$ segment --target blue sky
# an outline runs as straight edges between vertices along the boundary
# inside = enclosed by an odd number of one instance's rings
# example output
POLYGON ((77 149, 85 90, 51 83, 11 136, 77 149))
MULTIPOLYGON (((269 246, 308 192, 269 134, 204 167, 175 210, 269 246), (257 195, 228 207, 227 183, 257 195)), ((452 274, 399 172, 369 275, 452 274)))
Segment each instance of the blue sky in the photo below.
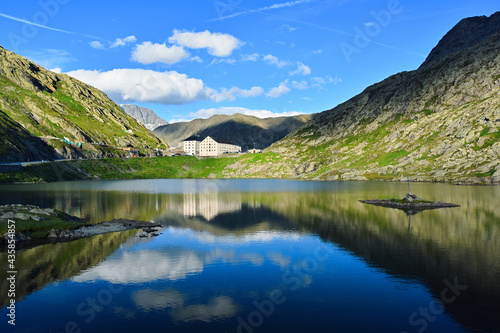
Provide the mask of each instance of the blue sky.
POLYGON ((244 113, 261 117, 318 112, 329 109, 354 96, 370 85, 398 72, 416 69, 442 37, 462 18, 480 15, 490 15, 500 9, 499 0, 433 0, 290 0, 249 0, 131 1, 26 0, 4 2, 0 11, 0 45, 32 60, 49 69, 69 74, 106 92, 115 102, 149 107, 167 121, 179 121, 219 114, 244 113))

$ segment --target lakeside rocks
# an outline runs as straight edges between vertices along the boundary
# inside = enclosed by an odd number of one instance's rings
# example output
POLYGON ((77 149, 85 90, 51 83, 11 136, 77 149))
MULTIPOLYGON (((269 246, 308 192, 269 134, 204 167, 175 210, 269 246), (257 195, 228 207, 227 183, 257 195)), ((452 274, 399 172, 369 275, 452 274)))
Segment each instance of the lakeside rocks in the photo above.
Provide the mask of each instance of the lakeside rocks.
POLYGON ((37 206, 29 205, 13 204, 0 206, 0 222, 5 222, 8 220, 32 222, 39 224, 39 228, 26 230, 19 230, 10 234, 6 231, 0 239, 0 245, 7 243, 9 239, 13 239, 17 243, 35 240, 66 241, 108 233, 124 231, 135 229, 143 229, 144 233, 155 235, 161 225, 157 223, 117 218, 110 221, 106 221, 96 224, 88 224, 82 219, 51 208, 41 208, 37 206), (69 222, 70 224, 65 228, 54 228, 52 229, 44 228, 44 223, 52 223, 55 222, 69 222), (32 234, 36 231, 37 235, 33 238, 32 234))

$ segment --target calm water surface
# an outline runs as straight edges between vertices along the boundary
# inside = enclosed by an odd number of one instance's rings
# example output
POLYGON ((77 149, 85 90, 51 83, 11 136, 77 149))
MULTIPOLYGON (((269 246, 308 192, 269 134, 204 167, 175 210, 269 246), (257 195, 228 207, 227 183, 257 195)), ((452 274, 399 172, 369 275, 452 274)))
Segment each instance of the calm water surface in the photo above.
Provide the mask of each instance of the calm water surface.
MULTIPOLYGON (((470 187, 441 184, 412 184, 412 191, 425 199, 458 203, 459 208, 424 211, 410 217, 402 211, 361 204, 357 200, 390 197, 404 197, 408 185, 399 183, 311 182, 271 180, 134 180, 130 181, 106 181, 0 186, 0 203, 23 203, 56 208, 94 223, 118 217, 159 222, 163 226, 157 237, 140 237, 141 231, 107 234, 65 243, 49 244, 18 250, 17 255, 17 312, 15 331, 7 323, 7 296, 6 269, 0 272, 2 332, 396 332, 500 332, 500 187, 470 187)), ((0 252, 1 263, 7 263, 6 252, 0 252)))

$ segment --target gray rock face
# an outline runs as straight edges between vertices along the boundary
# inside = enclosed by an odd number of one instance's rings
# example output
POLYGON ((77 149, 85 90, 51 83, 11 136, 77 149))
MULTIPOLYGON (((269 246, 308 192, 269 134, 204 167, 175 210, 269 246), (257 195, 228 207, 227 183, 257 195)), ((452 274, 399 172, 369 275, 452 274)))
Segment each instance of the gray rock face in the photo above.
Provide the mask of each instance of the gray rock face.
POLYGON ((159 127, 159 126, 163 126, 168 125, 167 121, 157 116, 155 112, 148 108, 142 107, 135 105, 130 105, 120 104, 120 107, 128 114, 144 125, 148 130, 152 131, 159 127))

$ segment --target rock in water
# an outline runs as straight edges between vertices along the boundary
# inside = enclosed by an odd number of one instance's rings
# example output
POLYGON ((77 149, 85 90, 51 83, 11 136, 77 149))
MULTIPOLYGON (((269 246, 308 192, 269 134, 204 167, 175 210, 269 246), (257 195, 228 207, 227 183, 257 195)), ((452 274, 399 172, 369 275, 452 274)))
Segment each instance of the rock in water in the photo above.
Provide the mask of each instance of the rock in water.
POLYGON ((406 195, 403 200, 410 202, 421 201, 423 201, 423 199, 418 197, 417 195, 411 194, 406 194, 406 195))

